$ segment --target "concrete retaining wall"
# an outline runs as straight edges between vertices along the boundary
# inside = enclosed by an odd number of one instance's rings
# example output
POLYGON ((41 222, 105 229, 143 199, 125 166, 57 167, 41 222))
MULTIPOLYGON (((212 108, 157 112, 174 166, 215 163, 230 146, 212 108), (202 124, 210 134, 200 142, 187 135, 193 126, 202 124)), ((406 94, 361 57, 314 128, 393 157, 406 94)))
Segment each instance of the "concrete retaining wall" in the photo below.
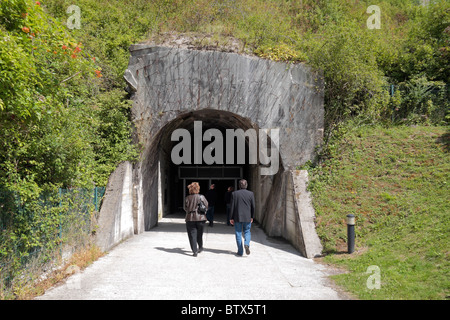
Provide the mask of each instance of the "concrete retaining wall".
POLYGON ((103 200, 97 223, 96 237, 95 242, 103 251, 107 251, 117 244, 126 239, 134 234, 133 199, 132 172, 132 164, 128 162, 122 162, 110 177, 108 183, 103 200))
POLYGON ((306 170, 291 170, 287 186, 285 232, 285 238, 291 242, 296 249, 300 251, 302 255, 308 258, 313 258, 322 254, 322 246, 315 229, 315 212, 311 200, 310 193, 307 189, 308 178, 308 174, 306 170))

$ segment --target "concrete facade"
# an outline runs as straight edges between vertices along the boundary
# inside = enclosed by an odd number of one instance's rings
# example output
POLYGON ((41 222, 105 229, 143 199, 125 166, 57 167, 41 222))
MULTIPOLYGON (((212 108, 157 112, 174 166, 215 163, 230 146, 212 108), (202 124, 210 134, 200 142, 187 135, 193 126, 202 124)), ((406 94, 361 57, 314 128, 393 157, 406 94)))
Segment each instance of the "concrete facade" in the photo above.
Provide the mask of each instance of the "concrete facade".
POLYGON ((170 153, 172 147, 171 134, 177 127, 193 131, 194 121, 202 121, 206 128, 254 130, 279 129, 279 168, 275 175, 261 175, 262 164, 253 164, 245 166, 246 178, 249 182, 249 189, 255 192, 257 207, 256 218, 269 236, 280 236, 289 240, 305 257, 312 257, 321 251, 316 238, 310 249, 305 249, 309 242, 308 232, 314 213, 305 208, 309 203, 304 173, 299 173, 295 168, 314 158, 315 149, 322 141, 324 120, 323 99, 323 84, 321 75, 302 64, 289 64, 230 53, 181 49, 148 45, 136 45, 131 47, 131 56, 129 66, 125 73, 125 78, 132 93, 132 120, 135 127, 135 142, 142 146, 140 161, 132 166, 128 163, 121 165, 127 168, 126 172, 120 167, 110 180, 115 180, 114 175, 124 175, 122 189, 129 194, 123 196, 111 195, 112 200, 108 200, 108 189, 104 202, 115 201, 116 205, 110 205, 126 215, 110 234, 128 235, 130 229, 135 233, 140 233, 157 225, 159 219, 170 212, 170 205, 178 195, 171 191, 178 180, 174 175, 175 168, 171 162, 170 153), (119 210, 118 199, 124 199, 119 210))
POLYGON ((111 176, 110 176, 96 224, 97 224, 96 235, 96 244, 105 252, 121 241, 135 234, 133 214, 133 196, 132 173, 132 164, 128 162, 122 162, 111 176))

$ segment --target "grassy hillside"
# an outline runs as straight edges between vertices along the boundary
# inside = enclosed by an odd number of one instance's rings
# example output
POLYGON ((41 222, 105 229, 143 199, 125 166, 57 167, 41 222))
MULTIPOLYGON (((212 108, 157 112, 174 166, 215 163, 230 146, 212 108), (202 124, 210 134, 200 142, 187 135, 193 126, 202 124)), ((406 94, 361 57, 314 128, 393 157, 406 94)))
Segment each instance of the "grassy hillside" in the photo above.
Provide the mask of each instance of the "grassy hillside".
POLYGON ((350 272, 335 277, 337 282, 359 297, 365 299, 448 299, 450 284, 448 274, 449 270, 450 224, 450 132, 444 128, 421 126, 384 128, 379 126, 373 127, 365 126, 342 133, 341 142, 334 144, 331 156, 318 167, 310 169, 312 180, 311 185, 317 217, 317 229, 327 255, 324 261, 346 267, 350 272), (356 252, 351 255, 346 254, 346 214, 356 215, 356 252), (372 265, 380 267, 381 289, 368 289, 366 283, 371 273, 366 274, 367 268, 372 265))

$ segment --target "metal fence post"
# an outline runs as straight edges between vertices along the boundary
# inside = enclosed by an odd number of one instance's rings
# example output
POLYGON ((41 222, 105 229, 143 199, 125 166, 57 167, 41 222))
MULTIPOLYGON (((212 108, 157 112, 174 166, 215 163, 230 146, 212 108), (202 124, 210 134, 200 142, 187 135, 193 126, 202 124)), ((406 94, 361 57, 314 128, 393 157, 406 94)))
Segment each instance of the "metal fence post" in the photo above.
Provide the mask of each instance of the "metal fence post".
POLYGON ((61 211, 62 203, 62 189, 60 188, 58 189, 59 197, 59 208, 60 206, 59 215, 59 243, 60 255, 62 258, 62 209, 61 211))
POLYGON ((95 211, 98 211, 97 197, 98 197, 97 191, 97 187, 94 187, 94 201, 95 211))

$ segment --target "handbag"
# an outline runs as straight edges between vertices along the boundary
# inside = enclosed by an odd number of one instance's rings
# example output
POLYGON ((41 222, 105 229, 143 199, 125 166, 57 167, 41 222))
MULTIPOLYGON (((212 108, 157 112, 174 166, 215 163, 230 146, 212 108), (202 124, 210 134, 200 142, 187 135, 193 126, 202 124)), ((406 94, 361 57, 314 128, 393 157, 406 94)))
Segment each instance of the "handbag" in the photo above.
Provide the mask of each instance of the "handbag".
POLYGON ((206 214, 207 210, 206 206, 201 199, 200 197, 200 202, 198 204, 198 213, 204 215, 206 214))

